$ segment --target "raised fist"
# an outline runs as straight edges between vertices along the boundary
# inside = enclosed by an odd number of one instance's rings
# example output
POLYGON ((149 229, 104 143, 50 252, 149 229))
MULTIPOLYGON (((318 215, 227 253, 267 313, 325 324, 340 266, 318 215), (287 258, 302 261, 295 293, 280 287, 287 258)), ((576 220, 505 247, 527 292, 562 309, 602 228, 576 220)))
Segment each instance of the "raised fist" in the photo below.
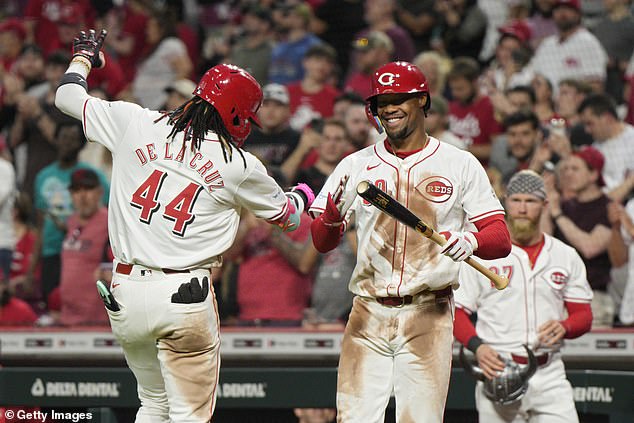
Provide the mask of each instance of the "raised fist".
POLYGON ((80 56, 89 60, 93 68, 101 68, 104 64, 99 54, 108 31, 102 29, 99 35, 97 37, 95 30, 90 29, 87 34, 85 31, 81 31, 77 37, 73 40, 73 57, 80 56))

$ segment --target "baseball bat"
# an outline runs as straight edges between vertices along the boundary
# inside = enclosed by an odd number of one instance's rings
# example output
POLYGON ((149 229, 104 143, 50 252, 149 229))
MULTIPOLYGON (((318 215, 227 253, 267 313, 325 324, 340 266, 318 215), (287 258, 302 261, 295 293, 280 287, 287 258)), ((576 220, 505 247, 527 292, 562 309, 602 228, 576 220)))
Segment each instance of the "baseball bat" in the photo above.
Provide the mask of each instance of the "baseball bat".
MULTIPOLYGON (((408 209, 392 197, 368 181, 362 181, 357 186, 357 192, 361 197, 369 202, 383 212, 425 236, 440 246, 444 246, 447 241, 443 236, 437 233, 408 209)), ((476 260, 471 256, 466 259, 465 262, 479 272, 491 280, 498 290, 505 289, 509 282, 505 276, 499 275, 489 269, 476 260)))

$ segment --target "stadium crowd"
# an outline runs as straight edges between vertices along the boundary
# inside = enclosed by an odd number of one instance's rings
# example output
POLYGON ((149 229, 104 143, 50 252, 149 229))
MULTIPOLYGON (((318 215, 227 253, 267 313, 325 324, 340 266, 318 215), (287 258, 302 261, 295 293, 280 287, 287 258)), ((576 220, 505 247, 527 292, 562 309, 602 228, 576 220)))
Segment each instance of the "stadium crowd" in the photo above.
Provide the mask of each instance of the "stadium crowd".
MULTIPOLYGON (((262 159, 282 187, 305 181, 317 193, 338 162, 347 154, 383 140, 366 116, 364 98, 370 94, 372 71, 391 60, 411 61, 424 72, 432 95, 426 130, 432 136, 473 153, 486 168, 497 195, 503 198, 507 181, 516 171, 529 168, 543 175, 547 185, 548 210, 542 223, 544 230, 574 247, 582 255, 593 292, 593 328, 634 325, 634 123, 634 18, 631 0, 267 0, 185 1, 121 0, 8 0, 0 15, 0 325, 108 325, 108 319, 94 285, 97 279, 110 280, 112 268, 107 232, 107 212, 111 158, 101 146, 86 142, 81 125, 54 108, 54 93, 69 61, 73 37, 84 28, 108 29, 106 68, 93 70, 88 80, 90 93, 105 99, 133 101, 145 107, 172 110, 192 95, 195 83, 211 65, 231 62, 249 71, 263 86, 264 100, 258 114, 263 127, 254 129, 243 148, 262 159)), ((353 299, 346 287, 355 264, 356 243, 352 226, 337 249, 320 255, 310 241, 309 218, 306 214, 299 230, 287 235, 250 216, 243 216, 235 244, 225 253, 223 266, 212 270, 223 325, 246 326, 294 326, 342 328, 353 299)))

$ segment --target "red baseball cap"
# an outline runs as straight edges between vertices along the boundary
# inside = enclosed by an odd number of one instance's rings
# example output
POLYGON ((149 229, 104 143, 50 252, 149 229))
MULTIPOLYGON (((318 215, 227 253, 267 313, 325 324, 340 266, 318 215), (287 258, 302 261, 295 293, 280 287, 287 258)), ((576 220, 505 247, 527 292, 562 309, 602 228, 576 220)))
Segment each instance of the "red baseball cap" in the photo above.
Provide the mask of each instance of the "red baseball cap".
POLYGON ((553 6, 553 9, 560 6, 566 6, 574 9, 578 11, 581 11, 581 5, 580 0, 556 0, 553 6))
POLYGON ((604 156, 600 151, 595 148, 591 146, 583 146, 578 150, 573 153, 576 156, 581 158, 592 170, 596 170, 599 175, 597 182, 599 186, 606 186, 602 175, 602 171, 604 166, 605 161, 604 156))
POLYGON ((524 44, 530 39, 531 35, 531 28, 525 22, 518 20, 510 22, 503 26, 498 28, 498 32, 503 36, 508 35, 517 38, 520 42, 524 44))
POLYGON ((24 40, 26 37, 26 29, 23 23, 20 19, 14 18, 10 18, 0 23, 0 32, 12 32, 16 34, 20 39, 24 40))

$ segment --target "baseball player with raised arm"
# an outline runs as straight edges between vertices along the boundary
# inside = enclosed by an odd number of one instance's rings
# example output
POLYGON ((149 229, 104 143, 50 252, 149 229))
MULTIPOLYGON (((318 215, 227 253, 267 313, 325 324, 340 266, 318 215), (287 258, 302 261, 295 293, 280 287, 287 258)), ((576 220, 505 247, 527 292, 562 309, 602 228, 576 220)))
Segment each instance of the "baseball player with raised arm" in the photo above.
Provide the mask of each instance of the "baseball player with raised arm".
POLYGON ((358 244, 357 263, 348 287, 355 295, 352 311, 344 333, 338 371, 337 404, 339 422, 379 423, 384 421, 385 409, 393 391, 396 398, 396 420, 400 422, 442 422, 451 369, 453 317, 452 290, 458 287, 458 271, 461 261, 473 254, 485 258, 504 257, 510 250, 510 240, 504 221, 504 211, 491 186, 483 168, 473 155, 427 135, 425 131, 425 116, 431 102, 426 78, 417 67, 407 62, 391 62, 375 71, 372 81, 372 94, 367 100, 369 119, 387 133, 386 139, 344 158, 328 179, 311 209, 311 213, 320 215, 311 224, 314 246, 323 253, 337 246, 347 223, 354 217, 357 227, 358 244), (377 209, 356 195, 356 184, 367 180, 387 192, 448 238, 448 244, 442 248, 377 209), (468 221, 478 230, 466 230, 468 221))
POLYGON ((100 51, 106 31, 97 36, 92 29, 88 34, 82 32, 74 42, 72 60, 57 90, 56 105, 60 110, 82 121, 87 139, 102 144, 113 154, 113 166, 109 220, 109 235, 115 259, 110 301, 106 303, 113 332, 123 347, 127 363, 136 377, 141 405, 136 422, 209 422, 214 410, 219 367, 219 327, 216 303, 210 279, 210 268, 220 264, 222 254, 234 241, 242 208, 286 231, 296 230, 302 210, 312 202, 313 194, 303 185, 286 194, 268 174, 260 160, 239 148, 251 130, 251 122, 257 123, 256 113, 262 101, 262 91, 255 79, 242 69, 232 65, 218 65, 208 70, 197 85, 192 98, 173 111, 158 113, 127 102, 109 102, 87 95, 85 82, 91 68, 103 66, 103 55, 100 51))
MULTIPOLYGON (((460 270, 461 287, 456 293, 456 313, 454 333, 457 339, 477 356, 478 366, 485 378, 476 384, 476 404, 481 422, 528 422, 569 423, 578 421, 571 385, 567 380, 559 351, 565 338, 575 338, 589 331, 592 323, 591 301, 592 291, 587 280, 585 266, 575 249, 541 231, 540 220, 542 213, 546 213, 546 193, 542 178, 534 171, 524 170, 515 174, 509 181, 505 198, 507 221, 513 244, 509 257, 482 262, 490 269, 509 278, 509 285, 503 292, 495 289, 486 278, 464 265, 460 270), (524 388, 523 396, 506 397, 510 392, 486 390, 487 380, 494 380, 507 372, 506 367, 527 364, 527 352, 522 345, 528 346, 536 358, 537 370, 524 388), (468 316, 477 311, 477 322, 475 328, 468 316)), ((493 386, 504 387, 513 384, 512 380, 501 380, 493 386)))

